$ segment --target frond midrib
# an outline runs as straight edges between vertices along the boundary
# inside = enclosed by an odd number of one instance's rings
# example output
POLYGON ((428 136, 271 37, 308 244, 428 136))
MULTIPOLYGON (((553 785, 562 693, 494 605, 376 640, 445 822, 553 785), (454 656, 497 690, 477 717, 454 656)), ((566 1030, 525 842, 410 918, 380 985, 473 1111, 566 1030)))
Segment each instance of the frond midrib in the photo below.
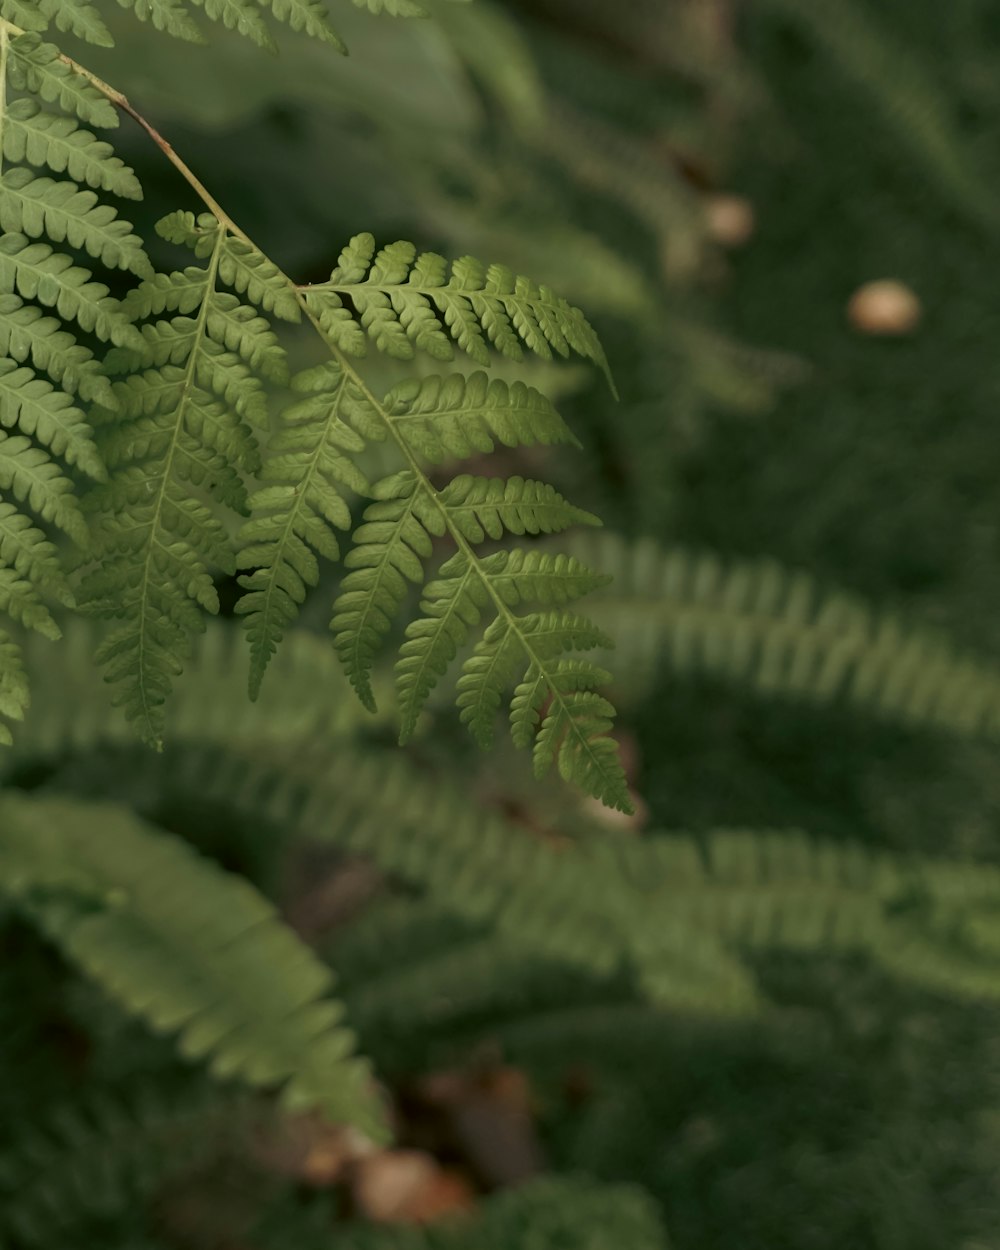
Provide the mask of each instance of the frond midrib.
MULTIPOLYGON (((472 545, 454 522, 448 508, 428 478, 410 447, 394 428, 393 419, 352 364, 349 357, 329 338, 297 288, 305 313, 325 342, 341 368, 352 380, 382 419, 421 489, 440 514, 450 536, 477 576, 495 608, 518 640, 530 666, 534 665, 546 682, 552 702, 557 705, 566 726, 566 734, 572 735, 589 761, 595 776, 605 777, 605 763, 593 749, 591 741, 581 730, 566 699, 543 658, 537 654, 519 624, 519 618, 510 609, 492 583, 472 545)), ((618 779, 607 777, 608 791, 613 793, 618 779)))
MULTIPOLYGON (((275 548, 275 555, 270 567, 273 573, 285 562, 284 551, 290 537, 295 531, 295 523, 308 499, 310 486, 320 463, 331 424, 336 420, 348 380, 345 372, 338 381, 334 400, 322 434, 308 460, 307 468, 299 485, 292 508, 288 512, 283 530, 275 548)), ((258 614, 265 638, 272 636, 269 624, 274 594, 278 588, 279 580, 275 574, 268 578, 263 604, 258 614)), ((261 669, 258 677, 253 680, 251 686, 251 698, 256 697, 265 672, 261 669)), ((224 229, 220 229, 220 235, 225 233, 224 229)))
POLYGON ((140 584, 138 625, 139 629, 138 669, 136 686, 141 702, 141 714, 147 740, 159 746, 161 736, 155 727, 155 705, 151 703, 146 681, 146 622, 151 609, 149 592, 152 580, 151 560, 154 547, 158 543, 157 532, 173 464, 184 426, 184 412, 196 384, 199 345, 206 332, 208 312, 226 231, 220 223, 216 244, 206 271, 205 294, 199 313, 176 409, 174 427, 159 483, 150 528, 150 541, 147 547, 140 584))

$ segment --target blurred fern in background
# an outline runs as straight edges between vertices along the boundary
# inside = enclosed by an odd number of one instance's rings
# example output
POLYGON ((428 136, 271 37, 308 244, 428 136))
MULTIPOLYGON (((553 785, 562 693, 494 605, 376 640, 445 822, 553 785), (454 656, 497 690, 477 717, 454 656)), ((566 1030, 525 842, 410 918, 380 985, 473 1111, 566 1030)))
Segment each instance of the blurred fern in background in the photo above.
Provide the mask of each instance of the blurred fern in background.
MULTIPOLYGON (((0 299, 41 306, 89 343, 56 436, 41 417, 31 440, 65 460, 66 487, 1 485, 41 528, 0 605, 29 604, 11 634, 0 712, 25 718, 0 763, 0 1246, 10 1250, 67 1246, 557 1250, 565 1246, 688 1250, 984 1250, 999 1243, 1000 699, 996 273, 1000 267, 1000 16, 981 0, 658 0, 421 0, 403 0, 331 5, 327 28, 313 4, 97 5, 2 0, 3 18, 54 40, 138 106, 305 299, 302 305, 234 236, 190 216, 152 227, 188 190, 138 127, 124 123, 86 165, 52 120, 42 163, 126 204, 146 251, 83 250, 58 276, 22 221, 2 220, 0 299), (221 611, 189 645, 156 754, 139 745, 92 661, 103 631, 68 612, 83 527, 71 495, 88 475, 98 502, 162 454, 135 382, 121 424, 91 348, 131 377, 144 343, 165 354, 141 375, 152 389, 194 358, 161 344, 206 308, 202 384, 221 402, 255 393, 232 427, 200 426, 206 470, 180 493, 201 508, 216 494, 246 531, 181 590, 221 611), (519 535, 481 558, 507 611, 541 582, 573 639, 616 649, 558 663, 559 692, 608 729, 599 679, 619 710, 621 774, 598 790, 630 816, 543 779, 514 745, 553 711, 505 656, 502 615, 459 593, 465 548, 443 548, 421 491, 460 511, 463 543, 519 535), (439 256, 491 258, 585 310, 576 363, 524 360, 479 358, 491 332, 439 256), (308 303, 349 355, 371 346, 364 377, 430 470, 417 490, 300 314, 308 303), (334 402, 346 414, 323 474, 299 473, 334 402), (173 268, 168 241, 184 235, 198 265, 127 294, 128 274, 173 268), (505 680, 514 733, 481 756, 465 727, 489 738, 505 680), (215 276, 255 307, 252 333, 226 338, 232 295, 215 290, 215 276), (407 745, 395 745, 392 651, 400 653, 407 745), (870 302, 876 280, 903 294, 906 317, 870 302), (528 494, 492 498, 481 474, 498 472, 528 494), (607 529, 546 537, 594 511, 607 529), (581 361, 605 353, 620 397, 581 361), (416 594, 424 560, 446 554, 449 565, 416 594), (337 535, 358 522, 352 556, 336 564, 337 535), (35 610, 32 586, 52 577, 49 607, 35 610), (376 238, 414 240, 372 261, 376 238), (588 589, 588 623, 563 605, 588 589), (258 701, 247 703, 246 632, 258 701), (374 503, 340 495, 381 482, 374 503), (282 321, 279 361, 265 319, 282 321), (287 366, 297 393, 275 402, 287 366)), ((0 379, 4 428, 63 407, 18 358, 0 379)), ((19 100, 2 149, 22 169, 38 117, 19 100)), ((124 531, 105 531, 109 560, 133 561, 124 531)), ((57 90, 36 107, 48 119, 67 106, 57 90)))

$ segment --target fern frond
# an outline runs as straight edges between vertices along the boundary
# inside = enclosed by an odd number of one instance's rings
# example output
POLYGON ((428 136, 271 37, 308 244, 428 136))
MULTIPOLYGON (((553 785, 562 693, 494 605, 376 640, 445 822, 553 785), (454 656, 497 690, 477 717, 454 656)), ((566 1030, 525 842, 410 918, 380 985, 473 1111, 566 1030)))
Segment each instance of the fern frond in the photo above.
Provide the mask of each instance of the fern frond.
MULTIPOLYGON (((319 842, 370 857, 384 872, 425 892, 434 907, 477 929, 487 925, 521 948, 594 975, 631 968, 651 1000, 717 1015, 756 1012, 762 1001, 745 956, 760 950, 861 952, 894 976, 922 989, 993 1002, 1000 996, 995 950, 1000 946, 1000 873, 989 865, 895 856, 848 844, 825 843, 795 832, 718 831, 697 839, 680 834, 633 839, 582 838, 569 845, 552 846, 494 812, 478 809, 465 791, 389 752, 360 751, 350 744, 349 704, 339 698, 320 640, 294 633, 276 661, 279 671, 250 715, 239 717, 243 673, 235 660, 234 635, 219 623, 205 635, 203 657, 191 669, 174 705, 172 759, 143 753, 124 756, 114 775, 133 777, 146 802, 158 793, 185 794, 319 842)), ((23 759, 61 758, 67 750, 129 741, 123 718, 102 704, 85 661, 92 631, 75 627, 39 676, 34 706, 18 739, 23 759), (69 699, 82 711, 69 722, 63 711, 69 699)), ((44 644, 28 639, 33 658, 44 644)))
POLYGON ((277 19, 288 24, 293 30, 302 32, 311 37, 330 44, 340 52, 346 54, 347 49, 341 38, 330 25, 325 6, 321 0, 265 0, 266 5, 277 19))
POLYGON ((118 0, 121 7, 130 9, 140 21, 148 22, 158 30, 185 41, 200 44, 205 42, 204 36, 181 0, 118 0))
POLYGON ((44 31, 49 21, 42 12, 37 2, 32 0, 0 0, 0 13, 3 19, 16 25, 27 31, 35 32, 44 31))
POLYGON ((100 188, 122 197, 137 200, 142 198, 141 186, 134 172, 115 155, 110 144, 96 138, 93 133, 78 126, 74 118, 43 110, 31 98, 22 98, 8 104, 3 125, 3 155, 6 160, 67 173, 74 181, 95 189, 100 188))
POLYGON ((119 302, 111 297, 105 285, 91 281, 91 272, 75 265, 70 257, 55 252, 46 243, 31 243, 23 234, 7 233, 0 237, 0 285, 6 290, 55 310, 64 321, 74 321, 84 330, 107 342, 142 351, 142 340, 126 316, 119 302))
POLYGON ((575 551, 597 567, 616 570, 615 595, 594 603, 594 615, 616 638, 625 669, 644 682, 663 663, 680 673, 705 674, 753 688, 762 694, 818 704, 845 702, 890 722, 993 736, 1000 731, 1000 670, 987 661, 959 652, 943 636, 875 611, 853 595, 824 591, 807 575, 766 560, 725 562, 717 557, 679 549, 661 550, 647 541, 631 547, 615 536, 602 536, 595 541, 576 541, 575 551))
POLYGON ((35 630, 50 640, 59 639, 60 632, 48 609, 39 597, 37 590, 28 580, 17 573, 11 568, 3 567, 0 571, 0 611, 13 620, 22 624, 27 628, 35 630))
POLYGON ((29 359, 36 369, 44 371, 66 391, 92 402, 110 404, 114 402, 109 380, 100 371, 100 366, 89 349, 75 342, 72 334, 60 328, 59 319, 45 316, 39 308, 26 304, 14 294, 0 294, 0 353, 15 362, 22 363, 29 359))
POLYGON ((545 286, 538 285, 500 265, 484 266, 469 256, 449 264, 436 253, 418 253, 412 244, 398 241, 377 251, 373 235, 360 233, 345 247, 328 281, 303 288, 306 302, 335 346, 351 355, 364 355, 366 334, 379 350, 400 359, 411 359, 418 349, 441 361, 454 358, 453 342, 481 366, 490 364, 490 347, 509 359, 522 360, 525 348, 547 360, 555 353, 567 357, 572 351, 597 364, 611 381, 606 358, 596 335, 582 313, 545 286))
POLYGON ((234 31, 249 39, 259 47, 271 52, 277 52, 277 46, 266 24, 260 14, 260 7, 251 0, 194 0, 210 20, 220 23, 225 29, 234 31))
POLYGON ((375 496, 358 530, 331 621, 336 649, 363 704, 375 707, 369 676, 378 647, 402 608, 408 583, 422 583, 435 538, 449 538, 458 550, 424 594, 422 617, 408 626, 397 669, 403 742, 411 735, 429 694, 481 617, 496 618, 506 640, 498 653, 478 654, 464 693, 463 713, 481 742, 490 736, 486 718, 518 671, 535 670, 554 709, 535 757, 539 773, 558 758, 561 773, 615 807, 631 807, 609 730, 608 705, 578 690, 567 694, 553 678, 552 660, 572 639, 591 635, 572 618, 515 617, 510 605, 531 594, 542 603, 564 603, 571 596, 561 568, 536 564, 510 597, 514 564, 495 587, 491 576, 507 566, 483 560, 473 548, 489 536, 557 533, 575 523, 596 524, 598 519, 571 505, 550 485, 513 476, 507 481, 461 474, 439 491, 419 463, 492 451, 497 441, 509 446, 576 442, 566 425, 544 397, 522 384, 488 383, 485 374, 401 383, 380 402, 353 368, 349 356, 364 354, 367 334, 383 352, 407 360, 419 349, 440 360, 453 358, 453 341, 480 363, 490 363, 488 342, 509 358, 521 359, 525 347, 546 358, 575 351, 607 369, 602 348, 583 314, 545 288, 494 264, 487 270, 469 257, 452 264, 401 241, 376 252, 373 237, 363 233, 345 246, 329 282, 299 289, 307 314, 330 345, 334 363, 297 383, 317 397, 292 408, 293 427, 281 430, 269 450, 252 517, 242 536, 245 598, 236 610, 245 616, 251 652, 250 694, 257 694, 267 663, 319 573, 315 552, 335 559, 340 549, 331 529, 346 527, 350 520, 341 488, 375 496), (371 439, 394 442, 408 466, 370 487, 351 460, 371 439), (351 421, 344 421, 343 403, 352 405, 351 421))
MULTIPOLYGON (((0 716, 9 720, 22 721, 30 703, 29 687, 21 650, 8 634, 0 630, 0 716)), ((0 745, 9 746, 13 745, 13 736, 9 727, 0 719, 0 745)), ((2 539, 0 539, 0 558, 7 559, 3 555, 2 539)))
POLYGON ((320 1109, 333 1120, 351 1123, 374 1136, 384 1135, 382 1116, 366 1064, 350 1056, 354 1039, 339 1025, 340 1007, 327 997, 331 974, 277 918, 273 907, 242 879, 230 876, 200 858, 176 838, 156 834, 122 809, 56 800, 8 797, 1 802, 5 837, 0 852, 0 887, 22 906, 67 956, 129 1011, 158 1031, 177 1034, 179 1050, 186 1056, 206 1060, 215 1074, 263 1087, 280 1086, 287 1107, 320 1109))
MULTIPOLYGON (((133 172, 115 156, 110 145, 77 124, 77 117, 94 126, 117 127, 117 113, 100 92, 33 32, 13 37, 5 25, 0 40, 0 155, 7 164, 0 178, 0 415, 0 489, 7 497, 0 506, 0 571, 2 610, 51 636, 57 630, 39 595, 53 595, 66 604, 72 601, 52 548, 27 511, 62 530, 82 547, 88 537, 72 479, 53 458, 58 456, 97 482, 106 474, 82 405, 89 401, 111 407, 115 404, 111 385, 89 347, 76 341, 78 331, 131 350, 142 349, 142 341, 108 288, 71 257, 53 250, 52 243, 63 243, 89 255, 106 268, 143 276, 152 272, 140 239, 113 206, 100 202, 92 187, 135 198, 142 194, 133 172), (27 165, 69 176, 88 185, 41 176, 27 165), (23 99, 8 99, 9 91, 28 93, 23 99)), ((96 10, 85 0, 39 0, 38 17, 90 41, 107 45, 111 40, 96 10)))
POLYGON ((440 503, 459 532, 471 543, 481 543, 487 538, 500 539, 506 532, 517 535, 558 533, 576 524, 600 525, 598 518, 572 506, 550 485, 517 477, 506 480, 459 475, 440 494, 440 503))
POLYGON ((427 10, 412 0, 354 0, 355 6, 365 9, 374 14, 384 14, 407 18, 427 16, 427 10))
POLYGON ((285 320, 297 322, 301 319, 301 311, 293 289, 276 265, 261 253, 243 240, 231 237, 226 240, 220 263, 220 278, 239 294, 246 293, 252 304, 285 320))
POLYGON ((435 464, 452 457, 461 458, 493 452, 496 441, 506 447, 563 444, 581 446, 549 400, 537 390, 519 382, 508 384, 478 371, 469 376, 454 375, 416 379, 398 384, 385 398, 385 406, 395 428, 414 453, 435 464))
POLYGON ((247 592, 236 608, 244 616, 251 651, 250 696, 257 697, 266 666, 305 597, 306 589, 318 581, 318 566, 312 549, 331 561, 339 558, 339 546, 331 528, 348 529, 352 520, 341 489, 368 494, 369 484, 346 453, 362 451, 367 439, 384 440, 386 434, 361 390, 335 363, 302 372, 292 380, 292 389, 306 396, 284 411, 282 429, 270 442, 258 490, 251 499, 253 515, 241 532, 239 566, 256 570, 239 578, 247 592))
MULTIPOLYGON (((402 740, 411 736, 427 698, 484 612, 496 613, 482 640, 464 665, 459 685, 459 706, 464 720, 482 746, 492 740, 492 719, 506 688, 524 671, 518 694, 522 699, 511 720, 516 745, 529 745, 528 726, 534 728, 541 705, 547 701, 549 710, 534 742, 535 772, 540 778, 558 758, 560 775, 612 806, 630 807, 615 743, 607 735, 614 709, 598 695, 567 686, 559 657, 566 651, 613 645, 610 639, 583 617, 556 611, 517 615, 508 608, 511 583, 507 574, 508 560, 477 560, 472 552, 460 552, 441 568, 439 577, 427 586, 420 606, 424 615, 408 625, 397 668, 402 740), (523 713, 526 686, 531 688, 530 714, 523 713)), ((553 570, 555 586, 549 588, 544 577, 522 582, 519 589, 544 602, 571 596, 559 571, 553 570)), ((589 668, 591 685, 602 679, 603 669, 589 668)), ((516 564, 529 558, 523 553, 514 553, 516 564)))
POLYGON ((37 0, 39 9, 44 15, 58 30, 69 33, 86 42, 103 47, 113 47, 114 40, 95 6, 87 0, 37 0))
POLYGON ((433 553, 432 537, 444 533, 439 518, 417 487, 412 475, 402 473, 383 480, 371 489, 377 501, 366 509, 363 524, 355 531, 354 545, 344 561, 350 571, 344 579, 331 622, 335 645, 349 679, 367 709, 376 710, 369 677, 378 647, 404 602, 408 582, 419 584, 424 578, 424 563, 433 553))
POLYGON ((45 520, 57 526, 81 545, 86 541, 86 527, 75 496, 72 482, 42 448, 34 446, 29 438, 22 436, 10 436, 0 433, 0 489, 10 494, 18 502, 28 502, 31 508, 45 520))
MULTIPOLYGON (((293 630, 274 662, 274 680, 266 685, 256 703, 245 700, 246 670, 244 641, 231 622, 208 618, 205 631, 196 637, 192 659, 179 681, 169 710, 170 739, 180 743, 197 740, 210 744, 277 744, 300 739, 346 743, 372 722, 351 694, 337 657, 322 636, 293 630)), ((64 635, 55 656, 42 636, 28 636, 24 642, 26 667, 32 674, 33 702, 13 753, 0 755, 0 777, 16 761, 60 756, 103 744, 105 748, 135 746, 135 735, 121 708, 109 704, 102 673, 92 663, 93 653, 104 637, 104 624, 74 615, 66 620, 64 635), (69 704, 76 710, 72 719, 64 714, 69 704)), ((150 756, 158 768, 166 763, 164 756, 150 756)))
MULTIPOLYGON (((222 262, 233 255, 229 232, 210 215, 174 214, 159 224, 165 238, 185 241, 208 265, 151 277, 126 298, 128 316, 152 318, 175 312, 171 319, 146 320, 141 328, 145 352, 135 373, 136 352, 111 352, 107 366, 130 370, 113 388, 117 412, 107 412, 99 431, 99 447, 112 472, 109 482, 92 491, 84 503, 95 519, 91 553, 99 566, 86 573, 81 586, 83 607, 99 615, 122 621, 98 651, 112 681, 122 684, 120 699, 145 740, 158 745, 163 727, 163 704, 190 648, 190 637, 204 627, 200 610, 219 611, 211 569, 235 572, 234 544, 212 505, 242 513, 247 503, 241 473, 257 471, 260 460, 253 426, 267 419, 261 376, 281 380, 286 377, 285 355, 258 310, 220 288, 224 270, 237 281, 237 269, 222 262), (191 495, 191 484, 201 488, 205 499, 191 495)), ((259 287, 244 283, 248 294, 264 291, 264 277, 259 287)))
MULTIPOLYGON (((528 597, 543 604, 564 604, 597 583, 579 563, 532 559, 527 552, 482 558, 473 548, 489 536, 556 533, 575 523, 596 524, 597 519, 570 504, 549 485, 516 477, 506 480, 459 475, 441 490, 435 489, 417 461, 418 448, 427 448, 430 457, 492 446, 492 433, 511 445, 572 438, 555 411, 529 388, 487 384, 484 376, 402 384, 380 403, 343 358, 300 379, 299 389, 312 388, 316 397, 292 409, 302 426, 283 429, 271 447, 263 487, 254 500, 256 514, 245 530, 241 565, 256 570, 241 581, 250 592, 237 610, 245 615, 251 648, 251 692, 257 692, 267 662, 319 572, 312 549, 335 558, 339 548, 328 527, 346 527, 350 519, 339 487, 374 496, 357 531, 331 621, 336 649, 363 704, 375 708, 369 677, 378 647, 402 608, 408 583, 421 584, 435 539, 447 536, 458 548, 425 591, 419 618, 408 626, 396 671, 403 742, 412 734, 427 698, 481 618, 496 619, 467 671, 460 706, 477 739, 485 743, 492 734, 487 715, 498 706, 503 686, 525 671, 536 673, 537 707, 549 699, 552 713, 534 756, 539 774, 558 759, 561 774, 613 806, 629 808, 629 799, 613 741, 607 737, 609 705, 594 695, 564 689, 554 664, 565 648, 607 645, 609 640, 581 619, 554 612, 521 617, 510 609, 528 597), (358 453, 370 438, 395 440, 411 465, 370 487, 345 454, 358 453), (340 410, 344 402, 352 404, 350 424, 340 410), (471 417, 467 428, 461 420, 466 406, 471 417)), ((517 741, 535 721, 522 716, 517 741)), ((364 269, 364 253, 353 271, 364 269)))
POLYGON ((58 47, 42 41, 37 33, 29 32, 11 39, 9 46, 10 60, 8 68, 9 79, 14 87, 40 97, 45 102, 58 105, 64 112, 77 116, 84 122, 104 128, 118 127, 118 116, 112 104, 82 75, 78 73, 62 59, 58 47))

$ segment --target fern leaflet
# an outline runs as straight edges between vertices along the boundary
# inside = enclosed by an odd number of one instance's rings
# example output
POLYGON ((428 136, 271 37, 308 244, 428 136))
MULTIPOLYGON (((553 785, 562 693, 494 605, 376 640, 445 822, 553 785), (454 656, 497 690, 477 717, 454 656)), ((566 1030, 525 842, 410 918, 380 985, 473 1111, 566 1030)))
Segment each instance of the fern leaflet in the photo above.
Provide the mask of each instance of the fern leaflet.
MULTIPOLYGON (((523 601, 562 606, 603 582, 576 561, 540 559, 528 549, 481 557, 474 548, 489 538, 557 533, 574 524, 599 524, 596 518, 572 506, 550 485, 517 477, 506 480, 458 474, 441 490, 435 489, 418 462, 491 451, 497 442, 510 446, 575 442, 573 435, 550 403, 530 387, 488 381, 484 373, 404 382, 377 401, 338 347, 347 321, 316 313, 306 294, 307 309, 320 327, 339 324, 331 339, 334 361, 302 375, 293 384, 310 397, 293 406, 268 452, 251 520, 243 531, 240 564, 253 571, 241 579, 248 592, 237 610, 245 615, 251 651, 251 692, 256 695, 268 660, 319 572, 314 550, 331 559, 340 553, 331 528, 348 528, 350 517, 342 489, 372 496, 345 560, 348 571, 334 606, 331 629, 347 675, 366 708, 375 709, 370 677, 377 650, 402 608, 409 584, 422 584, 435 539, 447 536, 458 549, 424 590, 420 618, 409 625, 396 670, 403 742, 411 735, 427 698, 477 623, 496 618, 465 667, 459 708, 477 739, 486 745, 504 688, 526 670, 535 674, 538 694, 532 710, 551 705, 534 750, 538 775, 558 760, 560 774, 615 806, 630 804, 610 730, 611 705, 589 690, 566 688, 558 659, 565 650, 610 645, 610 640, 582 619, 554 611, 517 616, 512 609, 523 601), (395 442, 409 466, 370 485, 349 459, 372 440, 395 442)), ((341 271, 354 278, 366 272, 370 255, 354 241, 341 258, 341 271)), ((415 343, 437 353, 441 331, 422 323, 415 343)), ((375 276, 400 277, 385 258, 376 261, 375 276)), ((604 669, 589 666, 590 686, 604 679, 604 669)), ((414 271, 433 263, 424 256, 414 271)))
MULTIPOLYGON (((95 614, 124 621, 105 640, 98 652, 111 680, 122 684, 120 699, 146 741, 160 743, 164 702, 190 646, 190 636, 204 627, 200 609, 218 612, 218 598, 210 570, 235 571, 231 539, 214 508, 243 513, 247 497, 241 474, 258 469, 259 457, 254 429, 267 419, 262 377, 281 382, 286 376, 285 357, 265 319, 231 293, 219 289, 224 274, 238 284, 247 252, 212 215, 177 214, 166 217, 157 227, 166 239, 187 245, 208 264, 150 278, 130 294, 125 304, 130 315, 141 319, 142 353, 113 348, 106 367, 128 371, 113 387, 116 409, 99 414, 99 447, 111 472, 110 481, 90 492, 84 503, 95 519, 90 553, 98 565, 82 579, 82 606, 95 614)), ((243 282, 245 293, 263 298, 265 278, 259 285, 243 282)))
POLYGON ((9 796, 2 801, 4 836, 0 857, 0 888, 19 903, 69 958, 126 1008, 159 1031, 178 1034, 178 1047, 187 1057, 207 1059, 216 1074, 263 1087, 279 1085, 289 1108, 319 1108, 333 1120, 352 1123, 376 1137, 384 1134, 380 1109, 366 1064, 350 1056, 354 1039, 339 1026, 340 1007, 326 997, 331 974, 278 919, 272 907, 251 886, 202 860, 175 838, 158 835, 123 810, 58 800, 38 800, 9 796))
POLYGON ((959 651, 945 637, 874 610, 853 595, 824 591, 807 575, 767 560, 725 562, 712 554, 660 548, 647 541, 631 546, 615 536, 603 535, 596 541, 575 541, 574 549, 581 558, 617 572, 616 593, 594 604, 594 618, 616 635, 625 673, 644 683, 662 662, 679 673, 706 674, 755 689, 761 693, 819 705, 842 701, 892 722, 994 736, 1000 731, 1000 670, 990 662, 959 651))
POLYGON ((367 336, 379 350, 400 359, 411 359, 418 349, 441 361, 454 358, 452 342, 481 366, 490 364, 490 347, 511 360, 522 360, 525 348, 546 360, 574 352, 597 364, 611 381, 606 358, 594 331, 582 313, 549 289, 494 263, 487 268, 469 256, 449 264, 435 252, 418 254, 411 243, 399 241, 377 251, 373 235, 360 233, 346 246, 328 282, 303 287, 307 306, 318 319, 330 341, 351 356, 365 355, 367 336))
MULTIPOLYGON (((53 545, 36 521, 55 526, 81 546, 88 537, 71 478, 56 457, 98 482, 106 476, 83 406, 88 402, 114 403, 111 387, 91 349, 75 340, 78 331, 120 347, 139 348, 142 342, 119 303, 91 273, 51 245, 64 242, 107 267, 142 275, 152 272, 139 239, 111 204, 100 202, 93 188, 135 198, 142 194, 134 175, 114 154, 110 145, 78 125, 77 116, 96 126, 117 126, 117 114, 97 90, 34 33, 15 34, 5 22, 0 23, 0 158, 6 163, 0 178, 0 416, 0 611, 54 638, 59 633, 41 598, 46 595, 68 605, 73 602, 53 545), (44 168, 88 184, 40 176, 34 170, 44 168), (30 93, 18 99, 9 98, 10 91, 30 93)), ((27 694, 14 643, 6 635, 0 658, 3 714, 18 719, 25 710, 27 694)), ((58 23, 68 29, 83 23, 99 36, 99 19, 88 4, 58 7, 58 23)))

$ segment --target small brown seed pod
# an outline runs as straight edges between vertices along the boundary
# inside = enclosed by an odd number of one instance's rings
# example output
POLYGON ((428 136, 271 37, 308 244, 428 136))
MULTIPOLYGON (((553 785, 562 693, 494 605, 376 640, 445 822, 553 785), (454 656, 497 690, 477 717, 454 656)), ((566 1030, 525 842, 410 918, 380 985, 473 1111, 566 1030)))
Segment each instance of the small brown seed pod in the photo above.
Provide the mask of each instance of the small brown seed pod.
POLYGON ((851 325, 862 334, 877 336, 902 336, 912 333, 918 326, 922 316, 922 306, 916 294, 905 284, 895 279, 883 279, 865 283, 854 292, 847 306, 847 316, 851 325))

